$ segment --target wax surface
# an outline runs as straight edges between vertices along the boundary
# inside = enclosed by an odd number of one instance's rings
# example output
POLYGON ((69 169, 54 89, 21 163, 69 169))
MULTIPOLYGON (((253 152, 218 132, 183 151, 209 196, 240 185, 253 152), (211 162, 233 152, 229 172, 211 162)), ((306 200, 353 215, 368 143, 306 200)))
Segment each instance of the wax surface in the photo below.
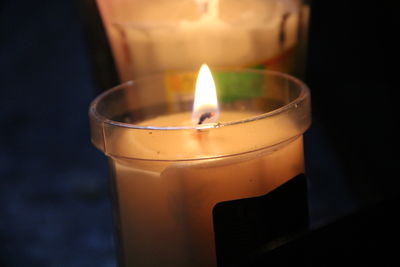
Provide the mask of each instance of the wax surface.
MULTIPOLYGON (((194 126, 198 126, 192 124, 191 113, 187 112, 178 113, 169 115, 165 115, 157 117, 156 118, 147 120, 137 124, 143 126, 169 127, 178 126, 176 127, 183 126, 187 126, 189 127, 194 126)), ((225 111, 220 114, 218 121, 220 123, 226 123, 236 121, 243 120, 260 115, 260 113, 241 111, 242 112, 229 111, 225 111)), ((207 123, 207 119, 204 123, 207 123)))
MULTIPOLYGON (((212 210, 216 203, 223 201, 263 195, 277 187, 298 174, 304 171, 302 137, 300 136, 278 145, 251 152, 244 151, 240 155, 218 158, 182 161, 154 161, 112 158, 111 164, 118 194, 118 198, 121 238, 121 244, 123 248, 123 260, 126 266, 216 266, 216 259, 212 218, 212 210)), ((176 114, 169 116, 161 117, 140 123, 144 125, 180 124, 181 120, 185 118, 190 122, 190 114, 176 114)), ((201 145, 201 141, 192 135, 188 135, 177 140, 169 140, 169 149, 174 150, 174 142, 186 142, 189 150, 191 146, 201 145)), ((222 114, 221 120, 235 120, 252 114, 234 112, 222 114)), ((236 145, 221 143, 218 149, 223 150, 227 147, 236 145)), ((144 147, 132 146, 125 149, 144 149, 144 147)), ((142 139, 147 146, 155 146, 150 141, 146 143, 142 139)), ((264 136, 268 139, 268 133, 257 133, 264 136)), ((241 142, 239 135, 236 142, 241 142)), ((229 134, 235 135, 235 131, 229 134)))
MULTIPOLYGON (((112 138, 118 141, 116 146, 111 148, 110 154, 115 155, 124 155, 124 157, 155 160, 156 159, 166 160, 177 159, 204 159, 208 158, 241 153, 264 148, 287 140, 298 134, 299 130, 289 117, 284 114, 277 116, 272 116, 266 119, 249 122, 245 124, 244 128, 239 124, 221 127, 216 129, 202 130, 191 129, 187 130, 156 130, 152 129, 128 130, 121 132, 117 132, 112 138)), ((175 114, 159 117, 140 123, 141 126, 154 126, 158 125, 162 127, 171 126, 192 126, 191 113, 177 113, 175 114)), ((260 114, 251 112, 221 111, 219 123, 241 120, 247 118, 252 118, 260 114)))

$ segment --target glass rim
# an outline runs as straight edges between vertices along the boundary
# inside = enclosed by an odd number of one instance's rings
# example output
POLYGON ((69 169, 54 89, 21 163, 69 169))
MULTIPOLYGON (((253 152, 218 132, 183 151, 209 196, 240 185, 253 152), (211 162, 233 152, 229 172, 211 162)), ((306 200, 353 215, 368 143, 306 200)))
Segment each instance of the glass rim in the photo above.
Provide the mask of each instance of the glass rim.
MULTIPOLYGON (((179 130, 194 130, 215 129, 240 124, 248 123, 278 115, 289 110, 294 106, 295 107, 310 96, 310 92, 308 87, 304 82, 297 78, 286 73, 269 70, 247 69, 224 69, 217 71, 233 73, 249 72, 279 76, 291 81, 299 86, 300 92, 298 96, 294 100, 289 103, 271 111, 243 119, 226 122, 208 123, 208 124, 192 126, 145 126, 113 120, 102 115, 97 110, 97 106, 104 98, 113 93, 120 90, 124 90, 128 86, 133 86, 143 80, 147 79, 151 79, 151 77, 163 75, 159 73, 139 78, 135 81, 131 80, 118 85, 107 90, 96 97, 90 104, 89 113, 97 120, 107 124, 123 128, 142 130, 164 131, 179 130)), ((210 72, 215 72, 215 70, 210 72)))

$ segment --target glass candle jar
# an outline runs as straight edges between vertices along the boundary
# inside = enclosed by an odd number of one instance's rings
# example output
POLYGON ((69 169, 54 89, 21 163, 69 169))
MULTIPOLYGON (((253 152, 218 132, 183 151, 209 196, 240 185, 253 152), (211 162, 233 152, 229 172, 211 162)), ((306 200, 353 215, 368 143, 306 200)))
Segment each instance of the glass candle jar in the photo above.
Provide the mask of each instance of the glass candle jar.
POLYGON ((89 110, 93 144, 108 156, 114 187, 114 205, 121 266, 214 266, 228 264, 232 262, 248 262, 255 251, 261 251, 269 242, 286 234, 300 231, 307 227, 307 193, 304 175, 303 142, 302 136, 311 123, 310 108, 310 95, 307 87, 299 80, 286 74, 268 71, 252 70, 218 71, 213 73, 219 98, 220 117, 217 123, 192 126, 191 112, 193 97, 169 97, 169 89, 163 75, 152 76, 116 87, 98 96, 92 103, 89 110))
MULTIPOLYGON (((162 72, 172 80, 177 71, 187 70, 206 62, 212 68, 259 68, 279 71, 301 77, 304 71, 309 11, 308 1, 300 0, 150 0, 146 1, 138 0, 97 0, 97 2, 112 50, 121 82, 135 79, 151 74, 162 72)), ((191 79, 189 74, 185 79, 191 79)))

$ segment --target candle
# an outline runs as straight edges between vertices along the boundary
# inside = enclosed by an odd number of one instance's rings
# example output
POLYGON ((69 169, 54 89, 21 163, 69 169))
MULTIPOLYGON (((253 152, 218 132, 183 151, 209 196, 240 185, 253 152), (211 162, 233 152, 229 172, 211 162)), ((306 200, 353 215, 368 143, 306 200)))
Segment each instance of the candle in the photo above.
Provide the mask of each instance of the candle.
MULTIPOLYGON (((164 72, 166 76, 176 76, 180 71, 190 69, 204 62, 215 68, 250 67, 266 68, 300 75, 304 65, 302 57, 304 53, 308 15, 308 6, 304 5, 299 1, 286 0, 224 1, 216 0, 158 1, 111 1, 97 0, 104 20, 122 81, 127 81, 154 73, 164 72)), ((185 75, 181 80, 190 79, 191 75, 185 75)))
MULTIPOLYGON (((132 102, 124 100, 121 88, 111 90, 94 101, 91 108, 92 138, 94 144, 109 156, 117 194, 119 235, 122 254, 121 259, 123 266, 217 266, 217 257, 215 223, 215 207, 222 202, 253 197, 263 196, 304 171, 302 134, 309 125, 309 96, 305 87, 296 79, 272 73, 266 80, 274 80, 274 75, 290 84, 285 90, 293 91, 289 94, 281 94, 282 106, 271 113, 264 113, 253 106, 248 108, 230 109, 222 105, 218 115, 216 102, 212 99, 205 103, 195 103, 193 115, 198 118, 203 113, 212 113, 211 117, 206 117, 199 126, 199 120, 192 119, 192 112, 186 111, 169 114, 152 110, 150 114, 161 113, 146 119, 141 119, 133 125, 126 123, 128 118, 136 118, 130 112, 132 102), (119 121, 106 121, 106 117, 111 118, 121 114, 119 121)), ((135 85, 146 92, 145 86, 135 85)), ((254 71, 260 75, 265 76, 265 73, 254 71)), ((196 92, 196 97, 201 97, 201 93, 196 92)), ((208 96, 216 94, 208 91, 208 96)), ((251 104, 257 106, 253 98, 251 104)), ((205 82, 205 87, 211 83, 205 82)))

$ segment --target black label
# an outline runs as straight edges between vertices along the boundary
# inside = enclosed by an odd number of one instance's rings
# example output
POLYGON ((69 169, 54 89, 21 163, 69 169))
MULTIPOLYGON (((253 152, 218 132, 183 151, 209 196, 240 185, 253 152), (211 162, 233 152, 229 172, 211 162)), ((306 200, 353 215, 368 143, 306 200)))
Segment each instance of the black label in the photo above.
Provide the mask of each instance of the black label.
POLYGON ((308 226, 307 184, 305 174, 300 174, 266 195, 243 199, 221 202, 215 205, 213 210, 213 214, 216 248, 218 267, 245 266, 252 266, 262 254, 292 239, 307 230, 308 226))

